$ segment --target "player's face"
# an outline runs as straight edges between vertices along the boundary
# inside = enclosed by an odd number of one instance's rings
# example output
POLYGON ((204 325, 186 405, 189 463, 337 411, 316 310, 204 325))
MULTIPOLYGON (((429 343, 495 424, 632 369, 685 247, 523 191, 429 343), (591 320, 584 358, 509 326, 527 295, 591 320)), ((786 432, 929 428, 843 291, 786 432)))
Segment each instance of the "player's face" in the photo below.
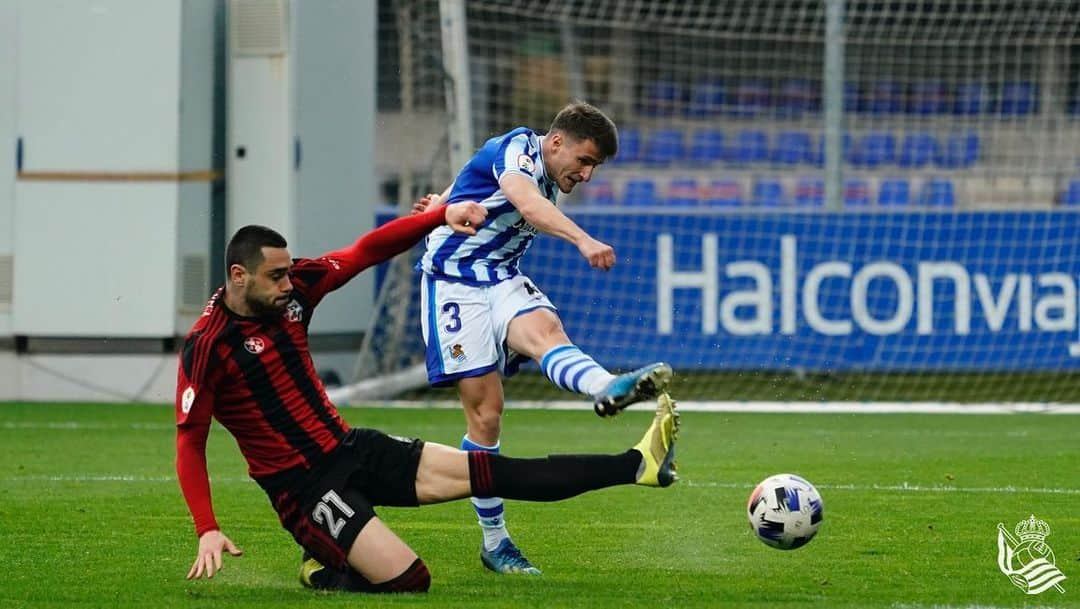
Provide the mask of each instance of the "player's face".
POLYGON ((256 317, 276 317, 282 315, 291 297, 292 286, 288 273, 292 261, 287 248, 262 247, 264 259, 253 273, 249 273, 245 282, 245 302, 256 317))
POLYGON ((579 182, 588 182, 598 166, 603 163, 603 159, 595 142, 588 139, 576 140, 559 133, 554 135, 553 148, 549 165, 549 175, 555 179, 562 193, 570 193, 579 182))

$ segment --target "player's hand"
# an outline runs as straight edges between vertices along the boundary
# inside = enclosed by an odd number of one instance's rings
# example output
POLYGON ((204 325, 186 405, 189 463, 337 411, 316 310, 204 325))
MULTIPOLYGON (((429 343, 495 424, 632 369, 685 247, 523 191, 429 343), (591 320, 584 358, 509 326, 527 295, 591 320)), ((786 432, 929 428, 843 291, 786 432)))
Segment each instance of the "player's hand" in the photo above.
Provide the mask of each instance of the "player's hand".
POLYGON ((448 205, 446 213, 446 224, 456 232, 467 235, 476 235, 476 230, 484 221, 488 212, 486 208, 474 202, 468 201, 462 201, 448 205))
POLYGON ((589 261, 590 266, 606 271, 613 267, 616 261, 613 247, 609 245, 592 238, 588 238, 580 244, 578 246, 579 251, 584 258, 589 261))
POLYGON ((199 539, 198 555, 187 575, 187 579, 198 579, 204 575, 208 578, 212 578, 216 572, 223 568, 222 558, 223 550, 234 556, 242 556, 243 552, 219 530, 205 532, 199 539))
POLYGON ((413 203, 410 215, 420 214, 438 202, 440 195, 436 193, 429 193, 413 203))

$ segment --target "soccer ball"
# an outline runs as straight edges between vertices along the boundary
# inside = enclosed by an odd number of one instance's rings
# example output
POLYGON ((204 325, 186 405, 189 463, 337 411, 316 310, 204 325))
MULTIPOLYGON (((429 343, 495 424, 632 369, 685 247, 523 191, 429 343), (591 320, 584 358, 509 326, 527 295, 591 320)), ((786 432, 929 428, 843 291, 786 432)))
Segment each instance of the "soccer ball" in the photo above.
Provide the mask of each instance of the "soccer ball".
POLYGON ((757 538, 770 547, 786 550, 796 549, 807 543, 816 535, 823 517, 823 504, 820 494, 810 482, 794 474, 779 474, 770 477, 758 484, 749 497, 747 512, 750 526, 757 538))

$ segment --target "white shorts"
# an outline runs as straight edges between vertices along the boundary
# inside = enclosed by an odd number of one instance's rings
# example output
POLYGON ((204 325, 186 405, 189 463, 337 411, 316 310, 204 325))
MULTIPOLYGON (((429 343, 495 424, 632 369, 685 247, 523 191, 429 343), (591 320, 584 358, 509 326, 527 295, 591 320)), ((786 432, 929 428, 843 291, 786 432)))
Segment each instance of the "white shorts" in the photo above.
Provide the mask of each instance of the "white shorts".
POLYGON ((477 286, 434 278, 424 272, 421 282, 421 304, 423 337, 426 345, 426 362, 429 381, 433 386, 447 386, 462 378, 479 376, 498 370, 505 376, 511 376, 527 358, 511 351, 506 345, 508 326, 513 318, 539 308, 557 310, 544 294, 525 275, 519 275, 490 286, 477 286))

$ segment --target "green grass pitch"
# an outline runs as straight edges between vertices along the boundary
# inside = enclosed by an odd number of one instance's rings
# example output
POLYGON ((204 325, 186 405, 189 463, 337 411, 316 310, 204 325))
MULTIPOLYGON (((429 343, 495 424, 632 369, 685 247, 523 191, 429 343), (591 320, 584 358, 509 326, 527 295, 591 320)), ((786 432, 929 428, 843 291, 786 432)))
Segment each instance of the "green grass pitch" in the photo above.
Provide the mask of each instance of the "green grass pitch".
MULTIPOLYGON (((380 509, 381 516, 421 554, 434 574, 430 594, 380 597, 312 593, 298 585, 299 550, 279 525, 262 491, 249 478, 232 438, 216 426, 208 447, 215 506, 224 531, 246 552, 242 558, 226 557, 226 568, 211 581, 185 581, 197 544, 175 478, 171 408, 161 406, 0 403, 0 607, 465 607, 469 608, 640 607, 983 607, 1080 606, 1080 422, 1075 417, 1038 415, 973 416, 716 414, 685 412, 678 454, 682 481, 670 489, 614 488, 551 504, 508 503, 507 520, 517 542, 545 573, 542 578, 496 576, 483 570, 477 557, 479 533, 467 501, 415 509, 380 509), (758 480, 777 472, 795 472, 816 483, 825 501, 825 520, 817 538, 801 550, 783 552, 766 547, 751 536, 744 513, 747 494, 758 480), (1066 576, 1063 589, 1028 598, 997 570, 996 525, 1002 521, 1009 529, 1032 513, 1053 527, 1048 542, 1066 576)), ((636 442, 650 417, 640 406, 613 420, 599 420, 583 405, 582 412, 507 410, 502 446, 508 455, 534 456, 557 452, 617 452, 636 442)), ((450 410, 344 409, 348 422, 453 445, 463 430, 461 413, 450 410)))

